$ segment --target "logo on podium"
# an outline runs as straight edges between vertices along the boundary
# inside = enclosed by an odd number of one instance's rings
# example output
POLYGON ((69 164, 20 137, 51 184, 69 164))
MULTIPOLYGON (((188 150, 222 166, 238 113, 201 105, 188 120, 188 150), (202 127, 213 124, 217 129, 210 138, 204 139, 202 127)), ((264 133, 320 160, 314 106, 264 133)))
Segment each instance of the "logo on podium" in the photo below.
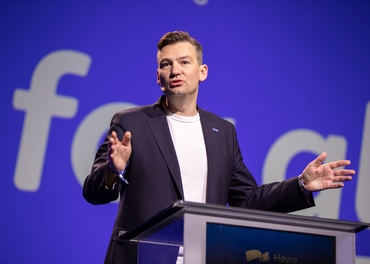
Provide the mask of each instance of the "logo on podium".
POLYGON ((250 250, 246 251, 246 258, 247 262, 249 262, 253 260, 259 259, 260 262, 264 262, 269 261, 269 252, 267 252, 263 253, 258 250, 250 250))

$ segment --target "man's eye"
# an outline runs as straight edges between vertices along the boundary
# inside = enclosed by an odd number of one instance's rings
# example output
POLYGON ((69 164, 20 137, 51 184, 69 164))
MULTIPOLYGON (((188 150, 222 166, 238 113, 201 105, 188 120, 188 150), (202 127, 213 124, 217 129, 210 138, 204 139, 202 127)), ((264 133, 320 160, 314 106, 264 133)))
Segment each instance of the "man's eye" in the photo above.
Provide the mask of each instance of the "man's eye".
POLYGON ((161 69, 166 68, 170 65, 168 62, 163 62, 165 63, 161 63, 160 66, 161 69))
POLYGON ((182 64, 185 65, 189 64, 189 61, 182 61, 182 64))

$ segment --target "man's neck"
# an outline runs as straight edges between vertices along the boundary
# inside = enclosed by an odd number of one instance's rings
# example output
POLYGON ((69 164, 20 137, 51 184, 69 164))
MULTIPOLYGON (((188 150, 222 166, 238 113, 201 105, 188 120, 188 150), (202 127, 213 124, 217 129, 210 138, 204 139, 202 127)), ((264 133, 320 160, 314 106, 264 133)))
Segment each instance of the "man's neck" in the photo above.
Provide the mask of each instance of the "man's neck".
POLYGON ((164 107, 165 107, 171 112, 178 115, 187 116, 193 116, 197 115, 198 112, 195 100, 189 100, 191 101, 184 100, 181 98, 173 98, 169 99, 168 96, 164 102, 163 101, 164 107))

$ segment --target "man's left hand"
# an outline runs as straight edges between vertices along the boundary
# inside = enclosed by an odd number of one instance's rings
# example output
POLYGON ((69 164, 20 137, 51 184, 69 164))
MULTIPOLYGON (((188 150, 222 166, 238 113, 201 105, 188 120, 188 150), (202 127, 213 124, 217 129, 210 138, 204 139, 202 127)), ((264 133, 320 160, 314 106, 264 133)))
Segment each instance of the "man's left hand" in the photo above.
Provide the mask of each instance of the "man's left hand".
POLYGON ((352 180, 352 176, 356 172, 353 170, 345 169, 339 167, 350 165, 350 160, 339 160, 330 162, 323 164, 327 156, 326 151, 317 157, 317 158, 307 165, 302 174, 306 189, 311 192, 324 190, 329 189, 341 188, 345 185, 343 182, 352 180))

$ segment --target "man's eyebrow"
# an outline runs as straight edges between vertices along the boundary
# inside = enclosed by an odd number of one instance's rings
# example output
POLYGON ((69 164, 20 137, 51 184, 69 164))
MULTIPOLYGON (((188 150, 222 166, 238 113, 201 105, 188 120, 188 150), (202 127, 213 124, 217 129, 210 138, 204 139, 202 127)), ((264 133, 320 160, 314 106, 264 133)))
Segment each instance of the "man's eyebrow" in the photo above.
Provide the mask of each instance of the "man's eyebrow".
MULTIPOLYGON (((179 57, 176 59, 177 61, 187 59, 193 61, 192 57, 188 55, 184 55, 184 56, 179 57)), ((167 62, 171 62, 173 61, 169 58, 164 57, 158 62, 160 63, 167 62)))
POLYGON ((188 55, 184 55, 186 56, 182 56, 177 59, 180 60, 187 59, 192 60, 192 57, 188 55))
POLYGON ((160 59, 159 63, 164 62, 172 61, 168 58, 163 58, 161 59, 160 59))

